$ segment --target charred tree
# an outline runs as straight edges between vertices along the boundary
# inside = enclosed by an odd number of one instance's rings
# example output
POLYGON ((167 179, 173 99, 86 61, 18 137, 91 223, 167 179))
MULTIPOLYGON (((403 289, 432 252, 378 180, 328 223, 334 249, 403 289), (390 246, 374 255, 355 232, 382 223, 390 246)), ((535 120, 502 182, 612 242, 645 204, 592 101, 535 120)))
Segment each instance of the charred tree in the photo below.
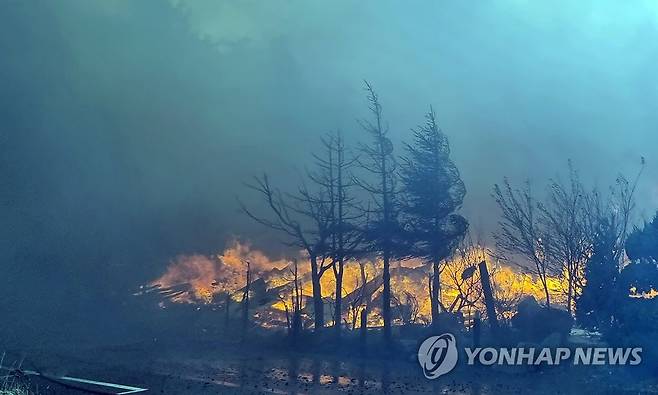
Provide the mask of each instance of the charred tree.
POLYGON ((478 265, 480 275, 480 279, 482 286, 483 293, 489 324, 493 332, 497 334, 498 329, 498 325, 497 316, 495 308, 495 301, 492 290, 490 277, 488 269, 485 261, 481 261, 478 265))
POLYGON ((324 156, 314 155, 316 162, 316 172, 310 172, 309 177, 324 193, 328 201, 330 221, 326 255, 330 257, 335 283, 334 324, 336 336, 340 338, 343 307, 342 298, 344 269, 347 262, 359 255, 363 233, 358 224, 364 216, 356 207, 356 202, 350 191, 355 185, 351 172, 355 159, 346 159, 346 148, 340 132, 328 134, 323 140, 324 156))
POLYGON ((499 184, 494 184, 494 197, 502 213, 499 232, 494 234, 497 248, 497 252, 502 259, 511 262, 515 262, 514 257, 519 256, 529 260, 532 264, 531 271, 541 282, 546 300, 546 306, 550 308, 550 294, 548 286, 548 276, 556 269, 548 254, 551 241, 548 232, 541 226, 539 209, 536 201, 531 192, 530 183, 526 182, 523 189, 513 189, 508 180, 505 179, 502 188, 499 184))
POLYGON ((640 170, 632 184, 622 176, 618 177, 609 197, 604 202, 597 190, 586 191, 570 161, 568 182, 564 183, 557 179, 552 179, 549 183, 546 197, 542 200, 534 199, 528 182, 523 189, 512 189, 508 181, 504 181, 503 188, 495 184, 494 195, 502 213, 501 229, 495 236, 497 246, 502 258, 509 261, 515 256, 524 258, 533 263, 532 271, 540 280, 543 286, 546 299, 546 305, 550 308, 550 294, 548 286, 548 276, 552 274, 563 279, 567 286, 564 291, 567 301, 567 309, 571 313, 584 285, 585 265, 593 255, 597 236, 603 227, 612 227, 615 243, 614 260, 621 261, 623 253, 623 244, 626 238, 634 204, 633 196, 644 167, 643 159, 640 170))
POLYGON ((293 273, 293 280, 294 284, 292 298, 292 310, 293 308, 291 327, 292 342, 296 343, 298 339, 302 329, 301 312, 302 307, 301 304, 302 297, 301 293, 301 289, 298 272, 298 264, 296 259, 293 264, 292 275, 293 273))
POLYGON ((442 274, 446 282, 443 287, 449 290, 451 294, 456 294, 455 298, 450 303, 446 309, 450 312, 460 312, 465 308, 470 312, 482 298, 482 286, 476 263, 486 259, 486 251, 478 242, 476 245, 470 237, 458 249, 458 253, 453 256, 444 267, 442 274))
POLYGON ((257 222, 286 236, 288 240, 287 245, 301 248, 307 252, 310 264, 313 301, 315 331, 324 328, 324 303, 322 298, 321 277, 331 266, 331 257, 327 255, 327 243, 331 233, 330 229, 332 219, 329 203, 321 192, 310 192, 303 182, 296 194, 284 194, 271 186, 267 174, 257 177, 254 184, 247 184, 250 188, 258 192, 272 213, 271 218, 264 216, 258 216, 241 203, 242 211, 257 222))
POLYGON ((572 314, 574 301, 582 288, 584 265, 588 258, 592 255, 594 242, 594 234, 588 231, 588 221, 586 207, 587 195, 577 173, 569 161, 569 177, 567 185, 557 179, 551 180, 546 201, 538 203, 545 232, 552 242, 547 245, 547 255, 553 260, 558 272, 566 281, 567 311, 572 314))
POLYGON ((246 336, 249 324, 249 300, 250 296, 251 274, 251 270, 250 263, 248 260, 246 263, 246 284, 244 288, 242 302, 243 313, 242 320, 242 335, 244 340, 246 336))
POLYGON ((358 161, 361 168, 369 175, 373 182, 358 178, 357 183, 372 196, 374 208, 369 209, 369 216, 373 218, 369 223, 365 232, 369 251, 382 258, 383 268, 382 316, 384 327, 384 340, 389 343, 391 339, 391 286, 390 263, 396 253, 395 241, 400 232, 397 220, 398 214, 397 164, 393 154, 393 144, 388 137, 388 128, 384 123, 382 115, 382 108, 378 96, 370 84, 366 80, 365 85, 372 120, 361 120, 360 125, 370 137, 370 143, 361 146, 362 158, 358 161))
POLYGON ((363 308, 365 309, 361 310, 360 317, 360 340, 362 352, 366 353, 365 352, 367 348, 367 338, 368 322, 367 320, 368 312, 367 308, 363 308))

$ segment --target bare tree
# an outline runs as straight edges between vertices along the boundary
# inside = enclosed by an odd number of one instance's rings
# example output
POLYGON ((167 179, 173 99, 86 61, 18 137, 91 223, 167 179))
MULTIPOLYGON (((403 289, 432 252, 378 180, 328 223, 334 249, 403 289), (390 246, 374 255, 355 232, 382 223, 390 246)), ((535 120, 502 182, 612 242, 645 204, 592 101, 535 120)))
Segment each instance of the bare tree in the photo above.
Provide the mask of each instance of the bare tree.
POLYGON ((571 313, 573 309, 573 303, 580 289, 585 261, 591 256, 593 244, 594 233, 588 231, 588 226, 586 206, 587 195, 575 169, 569 160, 569 179, 566 185, 559 180, 551 180, 549 184, 549 190, 546 202, 538 203, 544 227, 552 242, 547 246, 547 255, 566 282, 567 310, 571 313))
POLYGON ((286 322, 289 333, 293 343, 297 340, 298 336, 302 329, 302 325, 301 312, 303 307, 302 304, 302 285, 299 278, 298 267, 298 262, 295 258, 289 268, 290 277, 284 277, 286 281, 289 281, 288 286, 281 288, 282 293, 276 295, 283 305, 286 317, 286 322), (290 301, 286 300, 290 295, 290 301))
POLYGON ((391 287, 390 262, 394 255, 394 239, 398 228, 397 221, 398 210, 396 180, 396 163, 393 153, 393 145, 388 136, 388 128, 384 123, 382 115, 382 108, 378 96, 370 84, 365 80, 365 88, 372 120, 361 120, 360 125, 367 132, 371 139, 370 144, 362 144, 361 149, 364 158, 359 161, 360 166, 375 179, 372 183, 363 179, 356 180, 358 184, 372 196, 374 207, 369 210, 373 218, 366 231, 367 239, 370 245, 370 251, 380 256, 383 262, 383 269, 382 316, 384 324, 384 337, 387 342, 391 340, 391 287))
MULTIPOLYGON (((600 194, 594 193, 588 196, 586 207, 588 223, 593 235, 593 251, 585 265, 586 284, 581 285, 581 291, 576 300, 576 317, 582 326, 602 330, 609 330, 614 324, 618 300, 614 296, 620 286, 618 282, 619 276, 628 259, 634 259, 635 251, 633 239, 638 236, 629 236, 628 231, 632 219, 635 206, 634 197, 638 182, 644 169, 645 161, 642 156, 640 169, 634 180, 630 183, 624 176, 618 176, 616 183, 607 199, 602 199, 600 194)), ((624 295, 628 295, 629 285, 621 286, 624 295)))
POLYGON ((325 191, 328 202, 330 221, 326 255, 330 257, 335 281, 334 324, 336 335, 340 336, 343 309, 342 302, 344 266, 349 260, 359 255, 363 233, 357 224, 363 217, 362 212, 357 212, 355 198, 351 195, 350 190, 355 184, 354 179, 351 174, 351 170, 357 159, 346 159, 346 147, 339 131, 328 135, 321 140, 325 152, 324 156, 315 155, 317 172, 309 172, 309 177, 314 183, 325 191))
POLYGON ((549 259, 548 252, 551 242, 540 222, 540 211, 532 194, 529 182, 526 182, 522 189, 513 189, 505 177, 502 187, 495 183, 494 190, 494 197, 501 211, 500 231, 494 234, 497 248, 497 254, 506 261, 516 263, 525 268, 524 263, 518 263, 515 258, 519 256, 527 259, 532 263, 531 272, 539 278, 544 290, 547 306, 550 307, 550 295, 548 285, 548 277, 554 270, 553 262, 549 259))
POLYGON ((446 288, 457 293, 455 297, 452 301, 445 302, 447 305, 446 310, 450 312, 461 312, 464 308, 469 309, 476 308, 477 304, 482 300, 482 287, 479 272, 477 269, 477 263, 486 260, 486 254, 483 248, 474 244, 470 240, 464 244, 458 250, 454 257, 448 261, 442 271, 444 277, 446 282, 446 288))
POLYGON ((360 260, 358 262, 360 269, 360 276, 356 283, 356 287, 349 302, 349 308, 350 310, 349 317, 351 317, 351 323, 345 322, 350 326, 353 331, 356 327, 356 324, 359 316, 362 312, 367 315, 371 300, 371 294, 368 293, 366 287, 369 280, 365 268, 365 262, 360 260))
POLYGON ((623 262, 624 256, 624 245, 626 242, 633 219, 636 204, 634 199, 638 184, 646 165, 645 158, 641 156, 640 168, 634 179, 630 181, 623 175, 618 175, 613 186, 610 187, 609 194, 605 197, 595 190, 585 196, 585 209, 586 229, 590 234, 595 235, 599 232, 602 226, 608 228, 608 232, 613 233, 614 241, 612 244, 613 251, 613 258, 620 266, 623 262))
POLYGON ((269 208, 272 214, 271 218, 256 215, 244 205, 240 203, 243 212, 260 224, 284 234, 287 238, 286 244, 304 249, 308 255, 311 269, 311 278, 313 298, 314 318, 315 329, 318 330, 324 327, 324 306, 322 297, 321 280, 322 275, 331 267, 331 259, 326 253, 332 218, 330 205, 321 193, 311 193, 303 183, 296 194, 284 194, 271 186, 267 174, 259 178, 255 178, 255 182, 247 186, 259 193, 269 208))
POLYGON ((294 259, 292 271, 294 287, 293 286, 292 303, 293 310, 291 327, 293 336, 293 340, 296 341, 297 338, 302 329, 301 315, 302 305, 302 299, 301 286, 298 273, 298 261, 294 259))
POLYGON ((620 263, 623 258, 623 247, 626 242, 636 206, 634 199, 638 184, 646 165, 645 158, 641 156, 640 161, 640 168, 634 179, 630 181, 622 175, 618 176, 615 182, 615 186, 611 188, 611 196, 608 203, 608 222, 614 224, 617 231, 617 244, 615 248, 615 257, 620 263))
POLYGON ((570 160, 568 165, 569 173, 567 184, 555 178, 549 181, 547 195, 543 201, 534 199, 528 183, 522 190, 513 190, 506 179, 502 188, 495 184, 494 195, 502 213, 500 233, 495 234, 498 247, 503 257, 509 261, 514 255, 524 257, 535 264, 532 272, 541 280, 546 296, 547 306, 551 306, 547 279, 549 274, 554 274, 564 279, 566 285, 567 309, 571 313, 584 285, 584 266, 592 255, 596 236, 604 222, 616 233, 615 259, 619 261, 623 258, 623 244, 626 238, 634 204, 633 196, 644 167, 644 159, 636 179, 632 183, 622 176, 617 177, 615 186, 611 188, 609 196, 604 200, 596 189, 589 191, 584 187, 570 160))
POLYGON ((249 323, 249 300, 250 296, 251 274, 251 265, 249 261, 246 261, 246 284, 243 290, 242 303, 243 312, 242 323, 242 332, 243 340, 245 339, 249 323))

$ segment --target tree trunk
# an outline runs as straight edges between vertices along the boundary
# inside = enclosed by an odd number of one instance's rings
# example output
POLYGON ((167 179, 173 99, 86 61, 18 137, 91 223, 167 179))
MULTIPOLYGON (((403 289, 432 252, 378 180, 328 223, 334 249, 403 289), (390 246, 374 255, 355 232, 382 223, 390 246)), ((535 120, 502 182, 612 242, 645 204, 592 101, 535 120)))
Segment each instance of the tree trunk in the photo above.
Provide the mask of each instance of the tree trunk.
POLYGON ((487 312, 488 320, 491 328, 495 335, 498 330, 498 325, 497 316, 495 308, 495 301, 492 290, 491 285, 490 276, 485 261, 483 261, 478 264, 480 275, 480 279, 487 312))
POLYGON ((337 340, 340 340, 342 317, 342 286, 344 267, 344 219, 343 204, 345 201, 345 194, 343 180, 344 152, 341 138, 338 134, 337 149, 337 204, 338 208, 337 217, 337 230, 336 234, 337 242, 337 270, 334 272, 336 277, 335 315, 334 327, 335 326, 337 340))
POLYGON ((440 262, 436 260, 433 264, 433 272, 431 280, 431 313, 432 325, 438 322, 438 318, 440 313, 440 266, 439 268, 440 262))
POLYGON ((367 344, 367 321, 368 309, 366 305, 366 308, 362 309, 360 313, 360 338, 361 348, 363 352, 366 350, 367 344))
POLYGON ((342 281, 343 279, 344 265, 341 259, 337 262, 338 268, 335 274, 336 274, 336 294, 335 299, 334 322, 334 326, 336 333, 337 338, 340 338, 341 331, 342 313, 342 281))
POLYGON ((300 308, 299 303, 299 295, 293 296, 292 300, 293 306, 293 313, 291 327, 291 341, 294 345, 297 343, 302 326, 300 313, 299 308, 300 308))
POLYGON ((391 340, 392 336, 391 329, 391 311, 390 300, 391 296, 390 281, 390 259, 388 251, 385 251, 383 259, 383 288, 382 299, 383 303, 382 310, 382 315, 384 323, 384 338, 387 343, 391 340))
POLYGON ((251 279, 250 264, 251 263, 247 262, 246 279, 246 284, 244 292, 242 301, 243 305, 243 310, 242 325, 243 329, 242 333, 243 341, 245 340, 248 328, 249 322, 249 296, 251 279))
POLYGON ((549 308, 550 308, 550 296, 549 292, 546 278, 544 277, 542 280, 542 286, 543 284, 546 300, 546 307, 549 308))
POLYGON ((569 276, 571 277, 568 280, 568 285, 567 304, 567 310, 570 315, 572 314, 572 304, 573 284, 573 277, 569 276))
POLYGON ((324 326, 324 306, 322 298, 321 285, 318 265, 316 256, 311 256, 311 273, 312 287, 313 299, 315 332, 321 330, 324 326))
POLYGON ((302 331, 301 312, 301 291, 299 286, 298 267, 297 261, 295 259, 294 264, 294 293, 292 296, 293 313, 292 322, 292 343, 296 345, 299 335, 302 331))

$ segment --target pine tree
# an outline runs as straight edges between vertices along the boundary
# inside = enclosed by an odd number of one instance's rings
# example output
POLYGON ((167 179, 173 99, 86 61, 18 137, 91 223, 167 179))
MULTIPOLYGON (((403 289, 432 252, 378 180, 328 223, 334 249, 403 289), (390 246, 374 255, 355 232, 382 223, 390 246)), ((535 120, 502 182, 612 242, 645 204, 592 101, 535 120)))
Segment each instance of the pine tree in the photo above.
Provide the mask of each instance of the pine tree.
POLYGON ((626 252, 630 260, 637 260, 642 259, 649 260, 653 262, 658 262, 658 214, 657 212, 652 221, 645 223, 643 229, 636 228, 629 236, 626 242, 626 252))
POLYGON ((585 275, 586 283, 576 301, 576 317, 581 326, 595 330, 608 330, 614 318, 615 298, 615 291, 619 274, 619 263, 617 249, 617 234, 614 227, 609 222, 603 220, 596 235, 593 250, 593 254, 585 266, 585 275))
POLYGON ((434 322, 440 311, 440 302, 439 298, 441 262, 452 254, 465 235, 468 228, 468 223, 465 218, 455 212, 461 208, 466 190, 457 168, 450 158, 450 149, 447 137, 437 126, 434 112, 430 109, 426 116, 426 124, 414 130, 414 141, 410 144, 406 144, 407 155, 402 160, 400 172, 403 185, 402 209, 409 246, 408 255, 422 259, 432 265, 433 271, 431 285, 432 319, 434 322))
POLYGON ((626 290, 633 289, 636 294, 650 293, 658 289, 658 212, 653 220, 644 224, 643 228, 635 228, 628 238, 625 244, 626 253, 631 262, 621 271, 619 282, 626 290))

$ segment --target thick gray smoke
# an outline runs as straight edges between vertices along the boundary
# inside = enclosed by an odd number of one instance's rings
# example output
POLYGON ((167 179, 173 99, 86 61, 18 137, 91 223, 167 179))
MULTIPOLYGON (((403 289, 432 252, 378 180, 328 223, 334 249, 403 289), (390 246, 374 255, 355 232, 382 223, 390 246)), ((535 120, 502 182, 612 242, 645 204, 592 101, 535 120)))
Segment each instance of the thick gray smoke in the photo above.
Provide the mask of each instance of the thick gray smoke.
MULTIPOLYGON (((4 1, 0 7, 0 175, 2 179, 1 265, 4 290, 17 302, 70 299, 74 304, 119 295, 160 273, 170 258, 178 254, 217 251, 233 236, 251 239, 256 247, 277 250, 278 240, 237 212, 236 195, 253 202, 242 182, 266 170, 285 187, 290 187, 324 132, 340 128, 351 143, 365 139, 355 120, 367 114, 361 80, 367 78, 379 91, 395 144, 409 138, 409 129, 421 122, 430 104, 451 141, 454 157, 468 189, 464 213, 477 231, 487 236, 495 228, 497 212, 490 196, 492 184, 507 176, 517 182, 529 177, 539 185, 565 168, 570 157, 588 182, 606 186, 620 172, 634 174, 642 154, 649 163, 637 196, 643 215, 649 216, 658 205, 658 132, 656 69, 658 62, 658 7, 654 2, 580 1, 538 2, 503 0, 474 5, 461 2, 323 2, 117 1, 64 0, 56 2, 4 1)), ((59 303, 59 313, 81 310, 59 303)), ((41 309, 27 302, 26 309, 41 309)))

